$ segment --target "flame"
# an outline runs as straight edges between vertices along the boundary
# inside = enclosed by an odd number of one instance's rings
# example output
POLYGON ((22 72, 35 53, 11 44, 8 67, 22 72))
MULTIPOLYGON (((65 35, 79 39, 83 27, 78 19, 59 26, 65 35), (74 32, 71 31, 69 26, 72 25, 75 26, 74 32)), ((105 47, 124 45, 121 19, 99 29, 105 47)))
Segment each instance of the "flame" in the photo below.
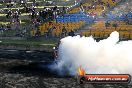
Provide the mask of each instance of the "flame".
POLYGON ((84 76, 86 74, 84 69, 83 69, 81 65, 78 69, 78 73, 80 76, 84 76))

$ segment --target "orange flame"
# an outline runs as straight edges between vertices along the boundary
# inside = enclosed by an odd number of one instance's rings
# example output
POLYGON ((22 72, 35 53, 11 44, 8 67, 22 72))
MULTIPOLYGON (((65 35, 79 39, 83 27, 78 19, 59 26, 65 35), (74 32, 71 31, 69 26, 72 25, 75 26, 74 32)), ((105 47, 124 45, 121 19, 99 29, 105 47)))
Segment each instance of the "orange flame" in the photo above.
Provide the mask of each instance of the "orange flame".
POLYGON ((81 65, 78 69, 78 73, 80 76, 84 76, 86 74, 84 69, 83 69, 81 65))

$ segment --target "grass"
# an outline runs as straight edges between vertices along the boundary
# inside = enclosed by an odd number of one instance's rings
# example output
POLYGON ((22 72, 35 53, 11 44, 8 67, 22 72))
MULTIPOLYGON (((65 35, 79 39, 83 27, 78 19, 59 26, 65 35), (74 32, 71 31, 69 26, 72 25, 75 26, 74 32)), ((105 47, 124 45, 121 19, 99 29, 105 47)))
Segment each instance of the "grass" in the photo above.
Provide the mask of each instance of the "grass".
MULTIPOLYGON (((12 7, 10 8, 0 8, 3 10, 11 9, 12 10, 23 9, 25 7, 12 7)), ((38 9, 43 9, 45 7, 50 7, 48 8, 53 7, 55 6, 36 6, 38 7, 34 7, 38 9)), ((62 6, 57 6, 60 7, 64 7, 62 6)), ((64 6, 67 7, 71 7, 69 6, 64 6)))
POLYGON ((6 14, 0 14, 0 16, 6 16, 6 14))
MULTIPOLYGON (((10 22, 6 22, 8 21, 4 22, 0 21, 0 25, 6 25, 10 24, 10 22)), ((22 20, 20 24, 23 24, 21 25, 28 23, 26 22, 30 22, 25 20, 23 22, 22 20)))
POLYGON ((47 40, 49 39, 39 40, 35 39, 29 40, 17 40, 5 39, 1 39, 0 42, 1 40, 0 45, 11 46, 15 46, 24 47, 22 46, 26 47, 30 46, 28 47, 32 46, 34 47, 38 47, 42 46, 44 48, 52 49, 55 45, 56 47, 57 41, 55 40, 47 40))
POLYGON ((7 30, 3 31, 4 32, 0 35, 11 36, 15 35, 17 31, 15 30, 7 30))
POLYGON ((6 25, 10 23, 11 22, 0 22, 0 25, 6 25))
MULTIPOLYGON (((31 13, 22 13, 21 16, 27 16, 31 13)), ((6 14, 0 14, 0 16, 6 16, 6 14)))

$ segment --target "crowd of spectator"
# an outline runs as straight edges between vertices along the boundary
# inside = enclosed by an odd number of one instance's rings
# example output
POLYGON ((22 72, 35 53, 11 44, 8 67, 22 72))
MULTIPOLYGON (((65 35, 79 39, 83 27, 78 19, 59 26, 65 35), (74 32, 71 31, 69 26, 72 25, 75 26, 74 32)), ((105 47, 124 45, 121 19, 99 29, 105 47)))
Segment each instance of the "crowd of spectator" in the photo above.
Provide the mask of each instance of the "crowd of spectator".
POLYGON ((105 24, 106 29, 108 29, 108 27, 114 27, 115 29, 116 30, 118 26, 117 22, 116 21, 111 24, 109 21, 106 21, 105 24))
MULTIPOLYGON (((32 4, 28 4, 27 1, 29 0, 18 0, 20 1, 14 0, 6 0, 2 2, 7 4, 6 5, 5 8, 9 8, 10 9, 8 9, 4 11, 6 14, 6 18, 11 22, 7 25, 2 25, 0 29, 2 30, 6 30, 4 29, 8 30, 7 27, 8 26, 10 26, 10 30, 11 29, 13 25, 13 29, 16 30, 17 30, 25 28, 26 27, 21 27, 22 14, 24 13, 24 14, 28 15, 28 18, 30 18, 29 21, 32 25, 32 29, 36 29, 37 31, 36 35, 37 37, 40 33, 38 29, 39 27, 42 23, 50 21, 55 20, 56 17, 61 14, 64 14, 65 11, 66 13, 65 8, 66 7, 61 8, 61 11, 57 6, 51 7, 45 7, 42 9, 40 9, 36 8, 40 5, 37 3, 36 4, 36 0, 33 0, 33 3, 32 4), (18 8, 18 10, 17 7, 22 7, 22 9, 18 8), (15 10, 11 9, 10 8, 16 8, 15 10)), ((24 31, 20 32, 20 33, 24 33, 22 32, 24 31)), ((28 22, 27 25, 29 24, 28 22)))
MULTIPOLYGON (((6 8, 13 7, 17 7, 18 4, 20 6, 18 7, 23 7, 23 9, 18 9, 14 11, 15 10, 8 9, 6 12, 6 18, 9 19, 10 19, 10 24, 6 26, 6 28, 3 27, 5 26, 1 26, 1 29, 5 29, 7 28, 11 29, 11 26, 12 24, 14 28, 15 26, 15 30, 16 30, 20 29, 21 23, 21 18, 20 18, 22 15, 24 13, 29 16, 31 24, 33 25, 33 28, 31 29, 36 29, 37 32, 36 32, 35 36, 40 36, 41 34, 39 29, 38 29, 39 27, 42 23, 50 21, 55 20, 58 15, 62 15, 66 13, 67 12, 65 7, 61 8, 61 11, 57 6, 51 7, 45 7, 41 10, 36 8, 40 5, 37 2, 36 4, 36 0, 33 0, 33 3, 29 5, 27 2, 29 0, 4 0, 6 1, 2 3, 6 3, 8 2, 8 4, 6 6, 6 8)), ((93 9, 97 10, 97 5, 102 5, 102 9, 105 9, 104 5, 107 5, 108 8, 111 8, 110 3, 105 4, 107 3, 102 2, 102 0, 95 0, 95 1, 93 0, 92 5, 88 6, 83 6, 82 8, 82 3, 80 3, 80 8, 88 10, 93 9)), ((65 27, 63 27, 62 32, 61 37, 64 37, 68 35, 71 36, 75 36, 74 31, 72 31, 68 33, 65 27)), ((52 28, 48 28, 48 32, 47 32, 46 36, 52 36, 51 34, 53 29, 54 29, 54 27, 52 28)), ((24 34, 27 32, 27 31, 25 27, 22 27, 22 29, 25 29, 21 32, 19 33, 24 34)), ((112 26, 116 29, 118 25, 117 26, 116 21, 112 26)), ((109 22, 105 22, 107 23, 105 24, 106 28, 109 27, 109 22)), ((126 18, 126 22, 129 23, 128 21, 129 19, 127 20, 126 18)), ((116 2, 116 0, 113 0, 113 2, 116 2)))

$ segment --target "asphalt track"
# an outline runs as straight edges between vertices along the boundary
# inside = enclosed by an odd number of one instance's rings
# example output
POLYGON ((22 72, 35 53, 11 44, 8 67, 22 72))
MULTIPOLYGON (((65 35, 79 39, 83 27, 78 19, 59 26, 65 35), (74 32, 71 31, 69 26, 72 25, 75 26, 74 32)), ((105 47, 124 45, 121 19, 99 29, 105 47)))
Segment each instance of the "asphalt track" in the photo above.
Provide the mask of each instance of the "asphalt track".
POLYGON ((53 61, 53 59, 52 52, 48 52, 30 51, 24 51, 6 50, 1 50, 0 53, 0 88, 132 88, 131 82, 130 84, 79 84, 74 76, 59 76, 55 70, 49 70, 48 65, 55 63, 53 61))

